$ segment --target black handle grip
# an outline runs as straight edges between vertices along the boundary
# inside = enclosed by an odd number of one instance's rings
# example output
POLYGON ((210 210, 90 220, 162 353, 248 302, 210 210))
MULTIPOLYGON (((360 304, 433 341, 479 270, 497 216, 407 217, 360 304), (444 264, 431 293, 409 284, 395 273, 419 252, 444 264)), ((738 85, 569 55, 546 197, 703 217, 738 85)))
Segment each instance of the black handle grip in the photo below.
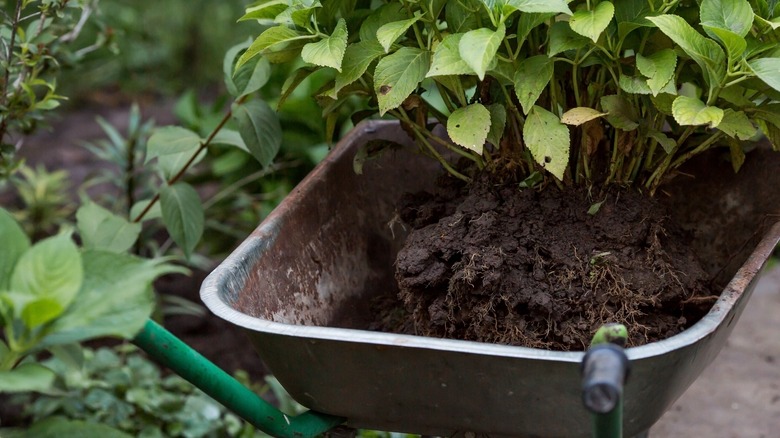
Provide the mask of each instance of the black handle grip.
POLYGON ((582 363, 582 395, 584 404, 591 412, 601 414, 609 413, 617 406, 623 391, 623 386, 627 377, 629 368, 629 360, 621 347, 613 344, 603 344, 591 348, 586 354, 582 363))

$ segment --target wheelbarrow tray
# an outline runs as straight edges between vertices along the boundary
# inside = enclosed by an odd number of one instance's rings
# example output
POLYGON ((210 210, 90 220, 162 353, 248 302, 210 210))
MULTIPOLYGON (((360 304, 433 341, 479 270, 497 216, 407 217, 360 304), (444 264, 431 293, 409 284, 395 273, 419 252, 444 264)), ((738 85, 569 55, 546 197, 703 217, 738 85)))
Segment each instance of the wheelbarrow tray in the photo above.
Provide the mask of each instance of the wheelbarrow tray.
MULTIPOLYGON (((336 146, 331 153, 202 284, 201 297, 211 312, 245 329, 259 355, 293 398, 310 409, 347 418, 349 426, 443 436, 482 434, 493 436, 590 436, 590 417, 582 406, 580 392, 580 352, 563 352, 368 331, 371 299, 395 291, 392 262, 406 235, 396 219, 395 205, 402 194, 432 187, 440 172, 433 160, 415 155, 410 147, 390 148, 378 158, 366 162, 364 174, 355 174, 352 161, 359 148, 370 140, 389 139, 408 145, 408 138, 395 122, 364 122, 336 146)), ((740 265, 709 313, 693 326, 672 338, 627 350, 632 369, 625 391, 624 426, 627 437, 648 430, 715 357, 732 330, 756 284, 760 270, 780 237, 780 223, 737 254, 731 249, 729 258, 709 257, 713 276, 729 261, 740 265)), ((671 207, 687 206, 674 215, 695 231, 727 227, 730 234, 754 234, 759 208, 750 203, 755 184, 737 185, 724 181, 726 193, 743 199, 701 202, 685 196, 686 186, 670 190, 671 207), (710 218, 728 216, 728 223, 710 218)), ((718 239, 713 235, 699 239, 699 250, 717 252, 718 239)))

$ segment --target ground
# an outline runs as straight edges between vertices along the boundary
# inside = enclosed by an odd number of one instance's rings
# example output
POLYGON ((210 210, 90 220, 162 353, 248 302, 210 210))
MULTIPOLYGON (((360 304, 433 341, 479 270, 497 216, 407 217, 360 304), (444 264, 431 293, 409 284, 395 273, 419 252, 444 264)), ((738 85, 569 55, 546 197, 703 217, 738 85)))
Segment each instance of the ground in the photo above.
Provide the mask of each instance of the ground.
MULTIPOLYGON (((775 437, 780 429, 780 319, 780 267, 769 271, 759 284, 726 346, 712 364, 651 430, 652 437, 775 437)), ((84 178, 90 165, 78 142, 104 137, 94 120, 96 115, 102 115, 124 132, 123 124, 127 122, 127 110, 92 108, 72 112, 55 123, 51 132, 39 135, 29 143, 29 162, 45 161, 51 169, 65 165, 73 171, 78 181, 84 178)), ((243 335, 233 327, 212 316, 202 322, 190 317, 179 317, 177 324, 180 336, 211 359, 230 360, 221 364, 230 371, 235 367, 252 368, 256 374, 262 371, 261 362, 253 356, 243 335)), ((154 115, 159 124, 171 123, 170 103, 149 105, 143 111, 145 116, 154 115)), ((198 302, 198 285, 196 280, 179 293, 198 302)))

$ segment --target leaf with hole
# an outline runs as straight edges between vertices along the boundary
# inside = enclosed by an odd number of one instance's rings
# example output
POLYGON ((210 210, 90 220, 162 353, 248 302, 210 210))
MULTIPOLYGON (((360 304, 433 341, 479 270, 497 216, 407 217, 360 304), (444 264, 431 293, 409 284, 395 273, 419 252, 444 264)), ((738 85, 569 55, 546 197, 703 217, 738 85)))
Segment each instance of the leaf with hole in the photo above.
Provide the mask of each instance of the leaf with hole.
POLYGON ((566 125, 562 124, 556 115, 538 106, 534 106, 529 113, 523 128, 523 140, 536 161, 540 165, 561 181, 563 178, 569 161, 570 141, 569 131, 566 125))
POLYGON ((374 85, 379 105, 380 115, 384 115, 387 111, 397 108, 410 94, 416 90, 420 83, 425 78, 430 66, 431 58, 431 52, 411 47, 404 47, 381 59, 377 64, 374 75, 374 85))
POLYGON ((482 154, 484 145, 491 125, 490 111, 483 104, 476 103, 455 110, 450 116, 447 121, 447 132, 451 139, 457 144, 473 151, 480 155, 482 154))

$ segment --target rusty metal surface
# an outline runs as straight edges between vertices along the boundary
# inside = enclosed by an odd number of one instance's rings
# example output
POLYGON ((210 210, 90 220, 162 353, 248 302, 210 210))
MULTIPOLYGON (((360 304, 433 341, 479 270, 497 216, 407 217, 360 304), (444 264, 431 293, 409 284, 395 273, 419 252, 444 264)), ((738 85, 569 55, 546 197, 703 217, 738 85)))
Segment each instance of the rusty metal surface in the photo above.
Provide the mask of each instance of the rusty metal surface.
MULTIPOLYGON (((393 288, 392 261, 404 237, 404 230, 394 222, 394 204, 401 193, 431 185, 437 173, 430 160, 419 158, 406 150, 395 150, 366 165, 365 175, 354 175, 351 162, 357 148, 369 138, 405 138, 396 123, 374 122, 359 125, 247 240, 205 280, 200 297, 215 314, 246 329, 250 339, 269 368, 295 399, 312 409, 349 418, 349 426, 447 436, 470 432, 501 436, 590 436, 589 418, 580 401, 579 365, 583 352, 562 352, 374 332, 348 327, 362 327, 369 300, 393 288)), ((647 430, 682 393, 717 354, 747 302, 759 272, 780 237, 780 225, 774 225, 754 249, 747 248, 736 259, 749 257, 726 287, 712 310, 692 328, 666 340, 626 350, 632 362, 631 376, 626 388, 625 425, 627 436, 647 430)))

